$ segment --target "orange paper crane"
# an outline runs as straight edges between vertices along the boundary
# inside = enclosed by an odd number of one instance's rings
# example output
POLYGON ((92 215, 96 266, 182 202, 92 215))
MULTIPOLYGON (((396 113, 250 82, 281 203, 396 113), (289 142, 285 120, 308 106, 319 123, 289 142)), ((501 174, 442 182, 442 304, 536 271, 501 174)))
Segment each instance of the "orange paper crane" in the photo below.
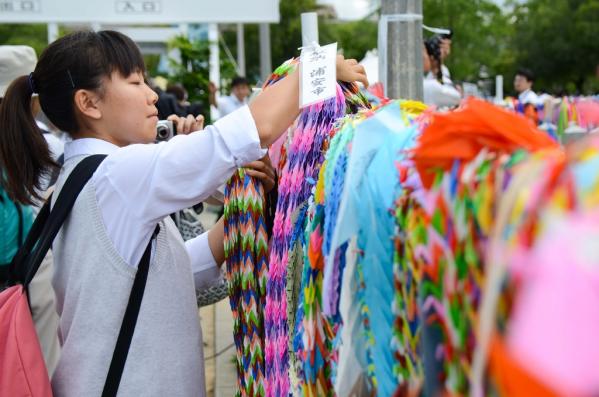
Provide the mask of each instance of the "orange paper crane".
POLYGON ((430 124, 425 128, 413 153, 414 160, 425 187, 429 187, 433 184, 434 170, 441 168, 445 170, 450 170, 455 160, 469 161, 475 158, 484 147, 492 151, 509 154, 518 149, 533 151, 545 148, 555 148, 559 146, 547 134, 539 130, 521 115, 515 114, 478 99, 471 98, 465 101, 461 108, 453 112, 433 115, 430 124))

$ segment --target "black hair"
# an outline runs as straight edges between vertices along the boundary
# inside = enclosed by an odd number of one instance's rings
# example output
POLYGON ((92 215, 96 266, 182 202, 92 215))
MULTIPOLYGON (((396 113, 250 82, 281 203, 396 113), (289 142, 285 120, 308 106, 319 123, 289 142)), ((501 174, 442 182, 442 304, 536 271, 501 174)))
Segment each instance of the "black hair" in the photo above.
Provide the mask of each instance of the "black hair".
POLYGON ((535 79, 535 77, 533 73, 530 69, 524 68, 519 68, 516 73, 516 76, 521 76, 525 78, 528 82, 534 83, 535 79))
POLYGON ((114 31, 82 31, 69 34, 50 44, 42 53, 32 75, 18 77, 10 84, 0 107, 0 182, 12 200, 25 204, 31 204, 35 199, 39 199, 40 183, 40 176, 51 172, 56 165, 52 158, 47 144, 35 122, 31 110, 31 93, 38 93, 41 107, 51 122, 60 129, 71 134, 77 133, 80 129, 75 110, 74 99, 75 92, 80 89, 95 90, 102 96, 102 78, 109 77, 115 71, 126 77, 137 72, 145 73, 144 61, 138 47, 129 37, 114 31))
POLYGON ((172 94, 176 97, 178 101, 182 101, 185 100, 186 93, 187 93, 185 88, 181 85, 181 84, 177 83, 168 86, 166 92, 172 94))
POLYGON ((441 56, 441 44, 443 37, 439 35, 436 35, 424 41, 425 48, 430 59, 436 61, 438 64, 439 69, 436 77, 438 81, 442 83, 443 79, 441 65, 442 65, 441 56))
POLYGON ((250 86, 249 80, 247 78, 239 76, 237 76, 233 78, 231 84, 231 89, 232 89, 237 86, 244 85, 250 86))

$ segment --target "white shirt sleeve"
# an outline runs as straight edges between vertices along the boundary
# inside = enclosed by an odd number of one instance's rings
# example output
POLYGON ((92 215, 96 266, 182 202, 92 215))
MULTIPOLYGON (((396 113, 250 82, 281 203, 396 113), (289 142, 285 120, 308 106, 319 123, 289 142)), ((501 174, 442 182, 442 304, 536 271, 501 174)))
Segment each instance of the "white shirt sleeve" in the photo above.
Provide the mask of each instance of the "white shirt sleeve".
POLYGON ((209 287, 218 283, 222 278, 219 266, 216 263, 210 249, 208 241, 208 231, 195 238, 187 241, 186 240, 185 245, 191 259, 191 265, 195 283, 196 290, 198 290, 209 287))
POLYGON ((425 79, 424 82, 424 102, 429 105, 434 105, 438 107, 451 107, 459 105, 461 98, 460 93, 452 86, 439 83, 437 80, 425 79))
MULTIPOLYGON (((176 211, 190 207, 204 200, 231 176, 235 169, 262 157, 265 151, 261 147, 257 128, 248 107, 246 106, 218 121, 204 130, 185 135, 179 135, 167 142, 158 144, 132 145, 118 149, 104 160, 93 177, 98 202, 107 231, 116 249, 126 262, 135 267, 138 263, 157 222, 176 211)), ((194 260, 205 261, 192 254, 194 260)))

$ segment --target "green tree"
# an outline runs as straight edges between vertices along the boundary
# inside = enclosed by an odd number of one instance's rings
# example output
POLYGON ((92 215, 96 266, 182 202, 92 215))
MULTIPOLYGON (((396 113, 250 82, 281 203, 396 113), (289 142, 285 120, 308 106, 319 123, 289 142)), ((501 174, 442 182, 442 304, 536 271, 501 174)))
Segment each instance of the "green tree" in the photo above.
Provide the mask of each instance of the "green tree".
POLYGON ((366 19, 362 20, 347 22, 339 22, 323 20, 322 27, 321 42, 325 44, 333 42, 338 42, 338 47, 343 53, 346 58, 353 58, 359 61, 364 58, 367 51, 377 48, 378 42, 378 24, 371 20, 366 19))
MULTIPOLYGON (((200 102, 204 109, 209 109, 208 93, 209 79, 209 52, 210 42, 206 40, 201 40, 191 41, 186 37, 182 36, 178 36, 169 41, 169 49, 175 49, 179 51, 181 61, 170 58, 170 64, 172 71, 167 77, 169 81, 180 83, 186 88, 190 102, 200 102)), ((226 81, 231 79, 235 73, 234 67, 226 57, 221 57, 220 69, 222 80, 226 81)), ((207 123, 210 122, 209 114, 204 114, 207 123)))
POLYGON ((47 40, 47 26, 44 24, 0 24, 0 44, 5 45, 27 45, 33 47, 37 54, 39 56, 48 43, 47 40))
POLYGON ((515 26, 515 33, 513 43, 516 50, 518 64, 530 68, 537 76, 536 88, 554 91, 562 90, 584 92, 589 83, 595 80, 594 73, 599 60, 599 0, 530 0, 525 3, 515 5, 512 18, 515 26))

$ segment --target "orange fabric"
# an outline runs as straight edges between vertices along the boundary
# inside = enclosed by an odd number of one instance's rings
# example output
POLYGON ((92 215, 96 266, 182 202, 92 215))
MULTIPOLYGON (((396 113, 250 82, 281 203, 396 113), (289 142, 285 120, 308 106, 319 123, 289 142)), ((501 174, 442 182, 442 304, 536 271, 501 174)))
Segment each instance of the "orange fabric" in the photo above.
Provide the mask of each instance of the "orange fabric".
POLYGON ((523 116, 510 112, 478 99, 469 98, 460 109, 449 113, 437 113, 432 116, 430 124, 424 129, 417 146, 413 153, 416 167, 426 188, 430 187, 433 182, 434 170, 439 168, 450 170, 455 159, 467 161, 472 160, 485 147, 492 151, 509 154, 518 149, 525 149, 529 151, 534 151, 544 148, 554 148, 559 146, 545 133, 539 130, 534 126, 523 116))
POLYGON ((495 336, 491 342, 490 347, 490 369, 491 375, 496 384, 501 396, 518 397, 557 397, 560 395, 542 383, 531 375, 511 357, 506 347, 499 337, 495 336))
POLYGON ((524 116, 530 120, 533 124, 534 125, 538 125, 539 121, 538 113, 536 108, 533 104, 528 104, 524 106, 524 116))

